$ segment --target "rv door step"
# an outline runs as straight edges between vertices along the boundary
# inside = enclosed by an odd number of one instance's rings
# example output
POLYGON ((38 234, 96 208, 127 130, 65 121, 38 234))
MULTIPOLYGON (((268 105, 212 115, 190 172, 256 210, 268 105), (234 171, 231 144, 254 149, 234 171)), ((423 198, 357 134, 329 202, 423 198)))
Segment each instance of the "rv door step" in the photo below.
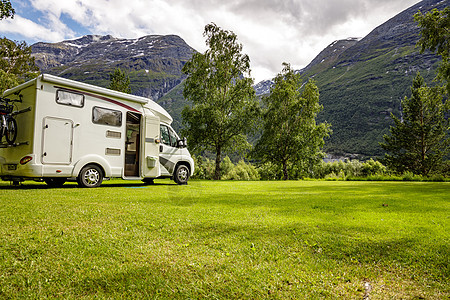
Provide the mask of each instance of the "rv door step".
POLYGON ((140 180, 144 179, 142 177, 130 176, 123 176, 125 177, 121 177, 125 180, 140 180))
POLYGON ((23 142, 15 143, 11 144, 3 142, 4 143, 0 143, 0 148, 6 148, 19 146, 24 145, 29 145, 29 142, 23 142))

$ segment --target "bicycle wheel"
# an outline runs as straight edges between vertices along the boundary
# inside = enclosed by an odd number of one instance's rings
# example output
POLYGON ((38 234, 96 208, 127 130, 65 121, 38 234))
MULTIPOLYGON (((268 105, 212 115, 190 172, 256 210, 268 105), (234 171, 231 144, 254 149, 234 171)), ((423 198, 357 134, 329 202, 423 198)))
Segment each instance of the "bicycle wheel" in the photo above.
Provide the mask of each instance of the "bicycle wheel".
POLYGON ((0 143, 2 142, 4 129, 3 120, 1 116, 0 118, 0 143))
POLYGON ((10 117, 7 119, 6 126, 6 130, 5 137, 7 142, 12 145, 15 141, 17 136, 17 122, 14 118, 10 117))

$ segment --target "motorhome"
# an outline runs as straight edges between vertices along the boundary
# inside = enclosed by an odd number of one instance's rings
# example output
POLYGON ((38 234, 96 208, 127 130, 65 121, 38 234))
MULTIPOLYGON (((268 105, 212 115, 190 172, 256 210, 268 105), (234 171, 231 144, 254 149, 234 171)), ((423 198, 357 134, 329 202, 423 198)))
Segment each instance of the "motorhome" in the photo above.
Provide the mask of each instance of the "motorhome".
POLYGON ((3 180, 17 183, 27 180, 45 181, 48 185, 59 186, 70 180, 76 180, 81 187, 98 187, 105 178, 119 178, 144 181, 151 184, 155 178, 171 177, 177 184, 185 184, 194 171, 194 162, 186 147, 186 139, 180 139, 170 125, 173 120, 166 110, 150 99, 123 93, 47 74, 42 74, 36 78, 4 92, 2 96, 15 101, 15 110, 22 112, 14 116, 17 122, 17 136, 14 143, 0 143, 0 176, 3 180))

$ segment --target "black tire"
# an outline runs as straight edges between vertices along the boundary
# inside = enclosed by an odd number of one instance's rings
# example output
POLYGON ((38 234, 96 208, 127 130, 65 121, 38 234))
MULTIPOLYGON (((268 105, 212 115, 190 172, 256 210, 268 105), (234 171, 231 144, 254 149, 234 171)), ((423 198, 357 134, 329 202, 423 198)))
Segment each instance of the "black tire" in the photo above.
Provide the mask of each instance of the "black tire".
POLYGON ((182 185, 187 184, 190 174, 190 172, 189 168, 185 165, 177 165, 177 166, 173 175, 173 179, 177 184, 182 185))
POLYGON ((63 186, 66 181, 66 178, 54 177, 56 178, 45 178, 44 181, 48 186, 53 187, 59 187, 63 186))
POLYGON ((14 144, 15 141, 17 136, 17 121, 13 118, 11 117, 7 119, 6 123, 7 127, 6 126, 5 136, 6 140, 10 145, 14 144))
POLYGON ((154 178, 145 178, 141 180, 145 183, 143 184, 149 185, 153 185, 154 183, 154 178))
POLYGON ((87 165, 81 170, 78 177, 77 178, 77 182, 80 187, 87 188, 94 188, 100 186, 103 180, 103 173, 100 167, 96 165, 87 165))

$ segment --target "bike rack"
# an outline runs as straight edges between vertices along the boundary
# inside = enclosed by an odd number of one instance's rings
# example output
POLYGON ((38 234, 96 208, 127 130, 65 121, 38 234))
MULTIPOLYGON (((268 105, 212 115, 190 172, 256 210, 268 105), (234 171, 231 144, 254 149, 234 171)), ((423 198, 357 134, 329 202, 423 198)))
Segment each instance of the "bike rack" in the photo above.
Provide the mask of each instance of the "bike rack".
POLYGON ((31 107, 27 107, 27 108, 17 111, 12 112, 11 115, 13 116, 23 113, 30 111, 31 111, 31 107))
MULTIPOLYGON (((23 145, 29 145, 29 142, 16 142, 12 144, 6 143, 2 142, 4 143, 0 143, 0 148, 6 148, 15 147, 23 145)), ((28 107, 18 111, 14 111, 10 113, 13 117, 19 114, 31 111, 32 110, 31 107, 28 107)), ((22 101, 17 101, 20 102, 22 101)))

